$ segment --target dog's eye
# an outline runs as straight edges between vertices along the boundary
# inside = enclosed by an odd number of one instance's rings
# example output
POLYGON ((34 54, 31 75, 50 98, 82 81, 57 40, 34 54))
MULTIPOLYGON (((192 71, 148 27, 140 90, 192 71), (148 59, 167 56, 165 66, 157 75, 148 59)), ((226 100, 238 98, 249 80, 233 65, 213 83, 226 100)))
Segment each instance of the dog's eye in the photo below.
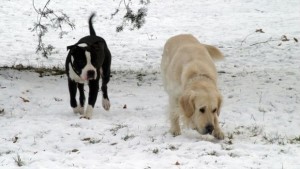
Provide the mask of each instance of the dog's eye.
POLYGON ((215 110, 214 108, 212 112, 215 113, 217 111, 216 107, 215 110))
POLYGON ((202 113, 205 113, 205 107, 203 107, 198 110, 202 113))

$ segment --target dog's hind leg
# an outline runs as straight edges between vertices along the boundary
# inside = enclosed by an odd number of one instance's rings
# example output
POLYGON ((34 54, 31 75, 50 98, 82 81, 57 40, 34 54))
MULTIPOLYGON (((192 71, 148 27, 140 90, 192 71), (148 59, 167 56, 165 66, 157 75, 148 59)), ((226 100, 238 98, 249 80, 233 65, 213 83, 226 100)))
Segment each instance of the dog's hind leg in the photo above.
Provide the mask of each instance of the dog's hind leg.
POLYGON ((103 78, 102 80, 102 84, 101 89, 103 93, 102 104, 103 108, 108 111, 110 108, 110 102, 108 97, 107 88, 107 84, 109 80, 110 79, 103 78))
POLYGON ((101 89, 103 94, 102 103, 103 108, 108 111, 110 108, 110 103, 107 90, 107 85, 110 80, 110 72, 111 58, 111 54, 106 45, 105 53, 105 57, 104 64, 102 66, 101 70, 102 84, 101 89))

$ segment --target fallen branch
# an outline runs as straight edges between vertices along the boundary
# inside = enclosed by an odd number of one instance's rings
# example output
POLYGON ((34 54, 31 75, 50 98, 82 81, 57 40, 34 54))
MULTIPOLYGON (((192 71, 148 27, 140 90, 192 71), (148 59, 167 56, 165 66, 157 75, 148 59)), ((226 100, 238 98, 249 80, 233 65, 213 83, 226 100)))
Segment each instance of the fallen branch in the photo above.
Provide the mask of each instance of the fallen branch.
POLYGON ((251 46, 260 45, 258 44, 263 44, 271 42, 277 41, 279 40, 272 40, 272 37, 271 37, 267 40, 262 42, 258 42, 250 45, 251 46))

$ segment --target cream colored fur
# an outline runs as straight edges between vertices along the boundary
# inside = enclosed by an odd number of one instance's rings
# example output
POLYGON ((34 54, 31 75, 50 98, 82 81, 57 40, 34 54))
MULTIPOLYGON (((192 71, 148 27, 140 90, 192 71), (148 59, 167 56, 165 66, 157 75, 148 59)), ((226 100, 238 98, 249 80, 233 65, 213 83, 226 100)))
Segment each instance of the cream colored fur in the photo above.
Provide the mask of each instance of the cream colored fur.
POLYGON ((195 129, 202 134, 207 134, 207 125, 212 125, 214 129, 212 135, 218 139, 223 139, 224 135, 220 128, 218 120, 222 101, 222 97, 217 87, 217 72, 213 61, 216 60, 223 59, 222 53, 215 47, 209 45, 201 44, 194 36, 186 34, 178 35, 171 38, 165 43, 161 64, 161 68, 164 87, 169 96, 169 109, 171 125, 170 132, 175 136, 181 134, 180 124, 179 122, 181 118, 184 119, 186 125, 191 128, 195 129))

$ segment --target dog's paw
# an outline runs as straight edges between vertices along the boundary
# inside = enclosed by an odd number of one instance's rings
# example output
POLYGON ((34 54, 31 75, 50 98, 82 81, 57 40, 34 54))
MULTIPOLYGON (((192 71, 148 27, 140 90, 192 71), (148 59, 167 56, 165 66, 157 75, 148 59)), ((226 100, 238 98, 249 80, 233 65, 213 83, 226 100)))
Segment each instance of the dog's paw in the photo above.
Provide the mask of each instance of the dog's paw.
POLYGON ((88 105, 86 110, 81 118, 90 119, 91 119, 93 110, 93 107, 90 105, 88 105))
POLYGON ((178 130, 170 129, 170 133, 175 137, 181 135, 181 133, 180 129, 178 130))
POLYGON ((110 101, 108 99, 104 99, 103 97, 102 102, 103 109, 104 108, 107 112, 110 108, 110 101))
POLYGON ((220 130, 214 130, 212 134, 216 139, 223 140, 225 136, 223 132, 220 130))
POLYGON ((73 108, 73 112, 76 114, 78 114, 82 115, 84 112, 84 108, 80 106, 76 106, 78 107, 73 108))
POLYGON ((80 119, 85 119, 90 120, 90 117, 82 116, 81 115, 80 119))

